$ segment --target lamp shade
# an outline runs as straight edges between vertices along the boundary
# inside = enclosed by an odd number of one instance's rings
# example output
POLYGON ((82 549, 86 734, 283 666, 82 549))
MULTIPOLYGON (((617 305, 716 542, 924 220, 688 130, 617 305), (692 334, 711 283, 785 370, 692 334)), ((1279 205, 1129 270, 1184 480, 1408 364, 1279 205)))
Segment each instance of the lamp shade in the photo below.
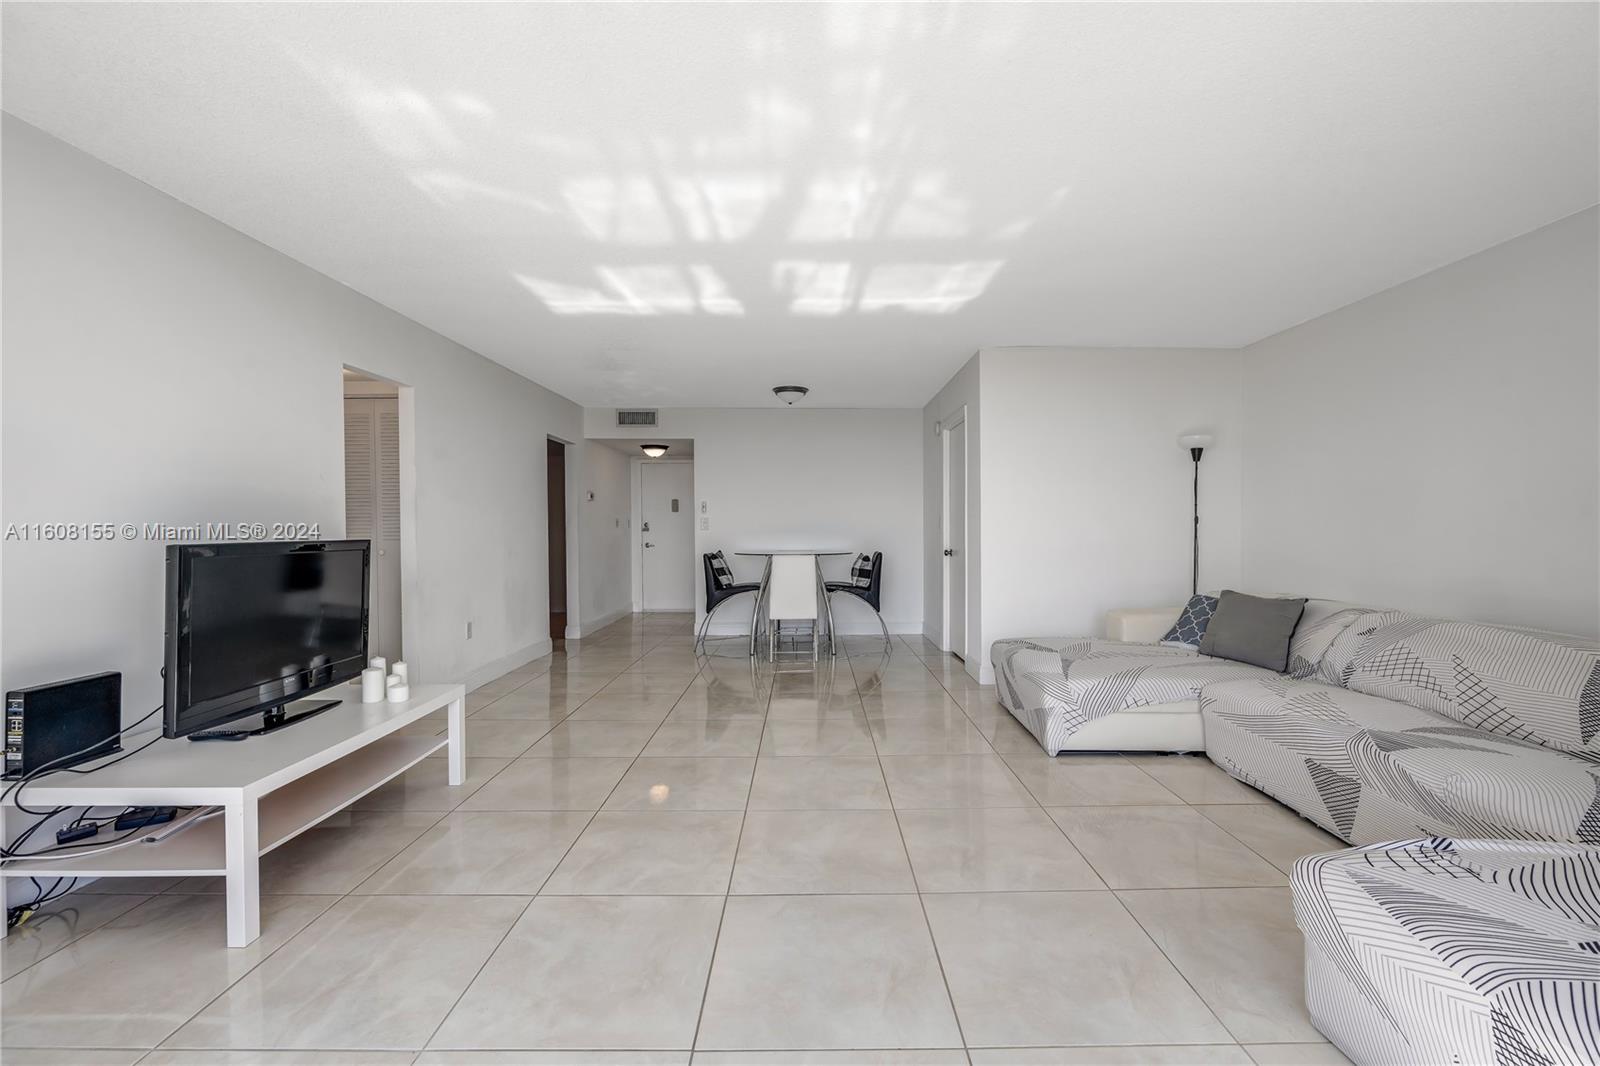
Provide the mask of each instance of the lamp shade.
POLYGON ((1178 436, 1178 445, 1185 450, 1202 449, 1209 447, 1213 442, 1213 435, 1205 433, 1189 433, 1178 436))
POLYGON ((650 458, 660 458, 669 450, 669 446, 664 444, 644 444, 640 446, 645 455, 650 458))

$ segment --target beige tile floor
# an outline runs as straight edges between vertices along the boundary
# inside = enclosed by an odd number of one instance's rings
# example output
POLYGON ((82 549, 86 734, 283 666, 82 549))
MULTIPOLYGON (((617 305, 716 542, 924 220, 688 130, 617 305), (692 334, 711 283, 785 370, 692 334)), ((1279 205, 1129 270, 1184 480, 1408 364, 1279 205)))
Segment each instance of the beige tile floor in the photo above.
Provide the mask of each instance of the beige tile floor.
POLYGON ((212 879, 99 881, 55 903, 0 945, 0 1056, 6 1064, 251 1064, 832 1063, 1342 1063, 1306 1018, 1286 873, 1297 856, 1340 846, 1336 840, 1195 756, 1048 756, 960 666, 919 638, 851 638, 836 662, 751 669, 738 639, 695 657, 687 615, 641 615, 486 684, 470 696, 468 783, 452 789, 433 758, 267 858, 262 939, 244 951, 224 948, 220 888, 212 879))

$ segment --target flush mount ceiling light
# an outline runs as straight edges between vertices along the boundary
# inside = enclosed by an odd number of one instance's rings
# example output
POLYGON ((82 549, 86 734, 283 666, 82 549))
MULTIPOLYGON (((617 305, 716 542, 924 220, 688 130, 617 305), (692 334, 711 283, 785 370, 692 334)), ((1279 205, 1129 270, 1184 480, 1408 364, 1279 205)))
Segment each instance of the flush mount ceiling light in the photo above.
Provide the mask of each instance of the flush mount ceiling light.
POLYGON ((654 459, 662 457, 669 450, 669 446, 664 444, 642 444, 641 449, 647 457, 654 459))
POLYGON ((773 394, 791 406, 798 400, 806 396, 810 390, 805 386, 789 384, 791 385, 781 385, 773 388, 773 394))

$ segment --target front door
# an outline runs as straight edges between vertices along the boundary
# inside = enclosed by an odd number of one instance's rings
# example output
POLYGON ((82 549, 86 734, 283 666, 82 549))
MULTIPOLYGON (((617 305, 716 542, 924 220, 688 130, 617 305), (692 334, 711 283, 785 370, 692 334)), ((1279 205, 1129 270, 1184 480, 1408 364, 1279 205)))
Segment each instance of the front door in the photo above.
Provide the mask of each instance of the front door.
POLYGON ((696 577, 693 489, 693 464, 685 462, 644 462, 641 473, 642 515, 641 535, 642 539, 641 602, 645 611, 688 611, 694 609, 694 584, 696 577))

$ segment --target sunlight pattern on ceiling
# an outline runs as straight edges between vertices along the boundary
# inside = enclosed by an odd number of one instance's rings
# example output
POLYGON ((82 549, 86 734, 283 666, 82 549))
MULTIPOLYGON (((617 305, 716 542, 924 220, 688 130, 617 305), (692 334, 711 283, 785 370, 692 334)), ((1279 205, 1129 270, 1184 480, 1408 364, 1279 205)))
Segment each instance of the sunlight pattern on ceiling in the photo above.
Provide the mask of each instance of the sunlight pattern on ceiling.
POLYGON ((886 264, 875 268, 867 278, 857 307, 864 312, 898 309, 921 313, 947 313, 958 309, 983 293, 1003 264, 999 261, 977 261, 948 264, 886 264))
POLYGON ((714 315, 742 315, 744 308, 730 293, 724 280, 708 264, 690 264, 686 271, 672 264, 596 268, 599 286, 574 285, 517 273, 515 278, 557 315, 595 314, 626 315, 688 314, 698 310, 714 315))
POLYGON ((749 236, 780 192, 781 182, 777 175, 753 172, 675 178, 671 180, 672 200, 683 221, 687 239, 698 242, 737 242, 749 236))
POLYGON ((817 401, 897 405, 926 398, 978 348, 1016 345, 1237 347, 1592 205, 1597 184, 1595 4, 847 4, 5 4, 5 111, 491 359, 585 403, 762 403, 800 365, 817 401))
MULTIPOLYGON (((683 129, 659 120, 595 137, 552 129, 519 129, 482 95, 449 86, 430 92, 296 52, 294 59, 320 80, 386 154, 406 165, 406 180, 437 206, 488 228, 497 216, 519 228, 535 217, 551 228, 549 255, 541 244, 505 269, 549 313, 560 316, 702 316, 730 319, 774 313, 813 320, 857 314, 949 315, 981 298, 1002 270, 1011 246, 1062 203, 1059 191, 1045 208, 979 216, 955 173, 930 158, 909 116, 915 111, 883 48, 899 32, 914 38, 951 32, 946 17, 892 9, 830 12, 826 29, 833 48, 859 58, 831 69, 825 107, 774 81, 731 100, 718 120, 683 129), (506 137, 532 149, 552 164, 530 174, 485 164, 506 137), (960 253, 939 256, 938 242, 960 243, 960 253), (994 247, 990 254, 972 257, 974 240, 994 247)), ((759 34, 748 42, 757 67, 784 60, 786 42, 759 34)))
POLYGON ((812 316, 838 315, 848 309, 851 301, 850 284, 853 268, 849 262, 820 262, 804 260, 785 261, 773 265, 773 289, 789 298, 788 309, 794 314, 812 316))

